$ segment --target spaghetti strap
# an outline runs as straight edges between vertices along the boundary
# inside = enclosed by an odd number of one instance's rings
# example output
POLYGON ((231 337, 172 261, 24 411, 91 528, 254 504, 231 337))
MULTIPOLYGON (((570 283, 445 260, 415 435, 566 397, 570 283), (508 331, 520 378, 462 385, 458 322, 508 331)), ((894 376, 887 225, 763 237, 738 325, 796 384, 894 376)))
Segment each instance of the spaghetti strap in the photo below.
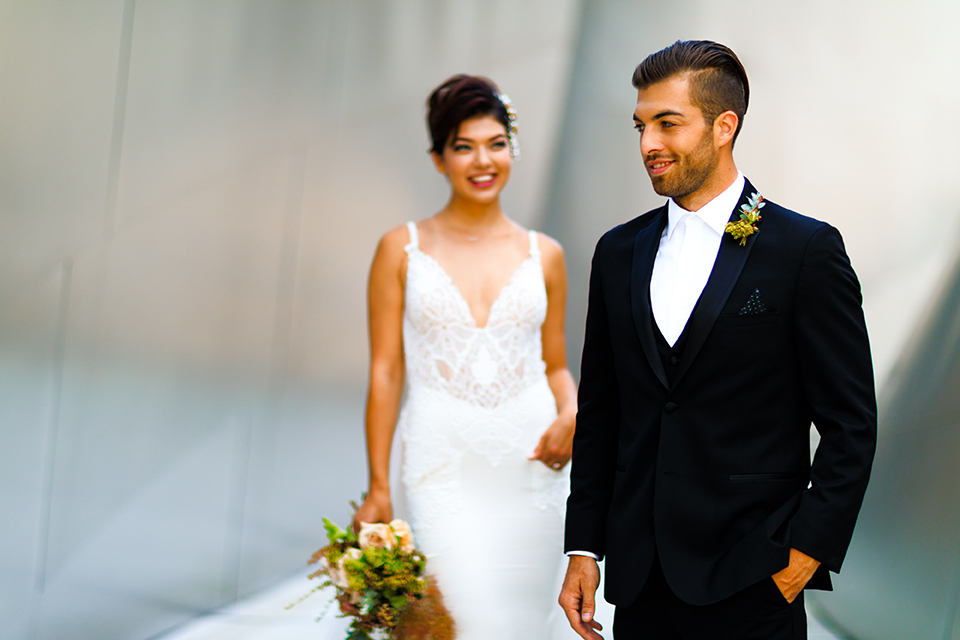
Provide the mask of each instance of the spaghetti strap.
POLYGON ((539 259, 540 257, 540 251, 538 241, 538 233, 534 230, 529 230, 528 233, 530 244, 530 253, 531 257, 539 259))
POLYGON ((418 249, 418 235, 417 230, 416 223, 412 221, 408 221, 407 225, 409 236, 409 243, 405 247, 405 251, 409 251, 412 249, 418 249))

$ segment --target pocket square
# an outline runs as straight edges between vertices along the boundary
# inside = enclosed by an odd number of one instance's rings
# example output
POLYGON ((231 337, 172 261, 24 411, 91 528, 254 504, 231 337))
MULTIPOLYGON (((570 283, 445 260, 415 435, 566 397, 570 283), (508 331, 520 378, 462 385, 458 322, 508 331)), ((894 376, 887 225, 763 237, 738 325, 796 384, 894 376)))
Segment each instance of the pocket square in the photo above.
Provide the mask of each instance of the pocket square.
POLYGON ((738 315, 756 315, 767 312, 767 308, 763 301, 762 297, 758 288, 750 295, 750 296, 744 306, 739 310, 738 315))

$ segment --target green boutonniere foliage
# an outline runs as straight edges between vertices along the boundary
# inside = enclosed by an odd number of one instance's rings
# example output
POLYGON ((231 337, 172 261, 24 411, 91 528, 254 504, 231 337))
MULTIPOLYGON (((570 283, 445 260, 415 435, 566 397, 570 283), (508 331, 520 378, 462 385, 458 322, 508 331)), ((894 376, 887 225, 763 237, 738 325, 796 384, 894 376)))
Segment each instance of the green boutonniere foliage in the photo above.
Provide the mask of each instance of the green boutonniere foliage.
POLYGON ((741 212, 739 218, 736 222, 730 222, 726 224, 725 232, 730 234, 734 239, 739 240, 741 246, 745 246, 748 237, 758 230, 757 226, 761 219, 759 209, 765 206, 764 197, 758 192, 754 192, 748 199, 746 204, 741 205, 741 212))

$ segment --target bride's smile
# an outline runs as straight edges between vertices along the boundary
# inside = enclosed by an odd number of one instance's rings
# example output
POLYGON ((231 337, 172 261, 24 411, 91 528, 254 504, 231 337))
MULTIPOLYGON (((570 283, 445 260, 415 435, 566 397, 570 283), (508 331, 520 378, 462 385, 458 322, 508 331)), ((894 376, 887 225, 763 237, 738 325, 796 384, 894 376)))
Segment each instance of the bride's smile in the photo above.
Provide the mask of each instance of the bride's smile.
POLYGON ((500 193, 509 179, 512 166, 508 136, 503 124, 492 116, 480 116, 463 121, 442 154, 433 153, 433 158, 438 170, 449 178, 451 189, 451 204, 462 206, 491 205, 496 203, 500 193))

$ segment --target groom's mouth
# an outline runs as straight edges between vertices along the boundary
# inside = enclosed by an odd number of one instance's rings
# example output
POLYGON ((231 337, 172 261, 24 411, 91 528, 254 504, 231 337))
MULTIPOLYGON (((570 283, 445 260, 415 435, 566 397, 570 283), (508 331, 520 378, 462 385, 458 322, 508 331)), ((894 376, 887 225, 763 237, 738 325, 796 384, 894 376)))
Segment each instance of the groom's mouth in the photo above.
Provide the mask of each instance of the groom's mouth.
POLYGON ((673 160, 656 159, 646 162, 648 173, 652 176, 659 176, 666 172, 674 162, 673 160))

